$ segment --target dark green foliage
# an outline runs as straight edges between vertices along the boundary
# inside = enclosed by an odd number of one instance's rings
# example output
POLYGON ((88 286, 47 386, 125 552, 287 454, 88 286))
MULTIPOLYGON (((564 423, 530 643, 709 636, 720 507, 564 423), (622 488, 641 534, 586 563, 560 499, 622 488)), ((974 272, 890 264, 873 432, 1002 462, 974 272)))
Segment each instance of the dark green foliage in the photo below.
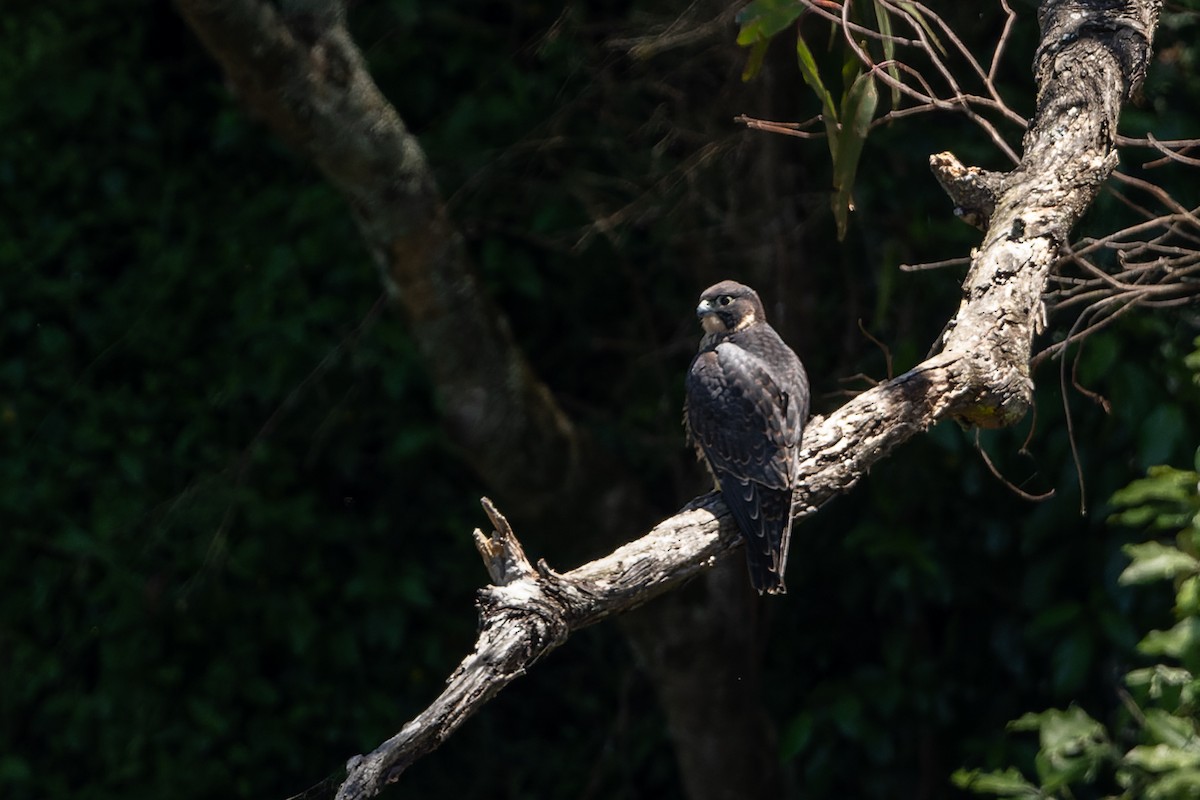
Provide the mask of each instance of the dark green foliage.
MULTIPOLYGON (((349 755, 371 748, 432 699, 474 638, 473 590, 485 576, 469 540, 483 489, 448 449, 416 354, 400 320, 382 304, 381 287, 340 198, 226 98, 216 70, 168 5, 127 2, 24 10, 5 19, 0 170, 6 206, 0 218, 0 412, 4 599, 0 607, 0 794, 6 797, 286 797, 336 773, 349 755)), ((427 769, 414 770, 407 785, 427 796, 495 790, 495 777, 474 767, 481 750, 533 767, 542 749, 534 737, 513 740, 507 724, 537 731, 542 716, 563 714, 579 723, 555 736, 563 768, 510 776, 512 797, 531 791, 544 779, 567 790, 676 783, 657 715, 613 715, 614 698, 652 708, 644 683, 630 684, 628 658, 615 631, 599 631, 576 644, 577 661, 546 670, 560 695, 534 685, 521 708, 518 688, 504 714, 466 731, 427 769), (623 736, 590 774, 573 767, 616 734, 623 736)), ((512 105, 494 84, 477 111, 466 96, 456 107, 466 129, 442 118, 431 152, 453 166, 475 169, 552 104, 557 78, 523 79, 511 74, 530 102, 512 105), (475 154, 455 163, 452 149, 475 154)), ((429 128, 439 98, 491 70, 470 55, 481 44, 466 37, 456 52, 461 64, 416 83, 428 102, 414 102, 410 123, 429 128)), ((418 73, 431 56, 387 9, 388 37, 410 49, 395 65, 418 73)), ((457 15, 440 21, 440 35, 471 31, 457 15)), ((544 200, 543 225, 567 225, 544 200)), ((502 248, 484 266, 504 276, 502 248)), ((507 247, 500 236, 480 246, 507 247)))
MULTIPOLYGON (((0 535, 4 592, 0 609, 0 795, 6 798, 284 798, 339 772, 346 757, 374 746, 425 706, 474 639, 473 591, 486 576, 469 544, 483 487, 448 444, 410 335, 388 304, 341 199, 228 98, 219 74, 167 3, 93 1, 13 7, 0 23, 0 535)), ((690 312, 698 290, 724 276, 753 283, 813 374, 820 413, 837 407, 844 375, 885 375, 884 358, 857 323, 888 343, 898 371, 919 361, 959 299, 957 272, 898 273, 895 265, 967 254, 978 234, 955 220, 924 167, 928 153, 952 147, 964 160, 1000 167, 989 142, 958 119, 875 130, 863 145, 845 246, 837 247, 825 146, 742 131, 734 114, 804 120, 818 104, 798 74, 795 54, 761 53, 769 81, 741 82, 745 58, 732 29, 658 52, 633 39, 664 29, 686 5, 396 2, 352 4, 350 22, 382 87, 422 142, 481 270, 535 364, 572 414, 639 476, 664 516, 705 487, 678 426, 683 373, 698 334, 690 312)), ((1006 766, 1033 748, 1001 732, 1022 710, 1053 705, 1111 712, 1129 649, 1163 602, 1118 589, 1127 535, 1102 523, 1104 498, 1152 463, 1178 463, 1198 438, 1197 391, 1181 362, 1195 329, 1190 316, 1141 315, 1089 340, 1079 355, 1078 381, 1113 404, 1107 415, 1048 364, 1037 373, 1039 410, 1027 457, 1019 453, 1029 427, 979 437, 1000 472, 1029 492, 1058 492, 1036 506, 1013 495, 982 463, 972 435, 944 425, 885 460, 849 499, 833 503, 794 537, 790 595, 768 604, 768 701, 794 797, 948 797, 957 765, 1006 766), (1090 514, 1083 518, 1062 404, 1071 407, 1090 514)), ((575 637, 407 775, 396 797, 680 797, 678 774, 652 691, 613 624, 575 637)), ((1160 60, 1127 130, 1182 136, 1195 129, 1194 19, 1169 19, 1160 60)), ((1027 94, 1032 35, 1027 19, 1000 78, 1027 94)), ((547 537, 534 519, 513 522, 557 568, 570 545, 547 537)), ((1102 201, 1088 225, 1110 231, 1123 207, 1102 201)), ((1156 171, 1192 206, 1195 178, 1156 171)))
POLYGON ((1008 725, 1010 730, 1038 732, 1039 746, 1034 760, 1037 783, 1027 780, 1013 767, 1001 771, 959 770, 954 777, 956 784, 980 794, 1040 798, 1069 798, 1097 793, 1122 800, 1172 800, 1200 795, 1200 725, 1197 715, 1200 692, 1200 603, 1200 472, 1159 466, 1113 495, 1112 503, 1120 510, 1110 518, 1114 523, 1148 530, 1152 535, 1168 530, 1177 531, 1173 543, 1156 540, 1128 544, 1122 549, 1130 561, 1117 580, 1124 586, 1172 581, 1176 589, 1175 616, 1178 622, 1168 630, 1150 630, 1136 646, 1141 655, 1164 660, 1126 672, 1123 681, 1128 690, 1118 688, 1124 704, 1108 716, 1113 720, 1107 728, 1077 706, 1026 714, 1008 725))
MULTIPOLYGON (((840 102, 836 102, 824 79, 802 31, 795 32, 797 59, 800 75, 818 99, 833 172, 831 206, 837 226, 837 239, 843 240, 848 230, 849 216, 854 207, 852 192, 863 146, 874 118, 878 100, 878 89, 873 75, 863 73, 863 66, 849 47, 843 47, 843 62, 841 66, 842 89, 840 102)), ((743 77, 748 80, 758 74, 771 39, 779 35, 802 16, 805 8, 792 0, 753 0, 739 14, 740 29, 737 43, 751 47, 743 77)), ((881 44, 887 54, 894 50, 891 41, 881 44)), ((877 12, 887 30, 889 15, 877 12)), ((855 14, 852 19, 859 23, 859 15, 855 14)), ((888 72, 896 75, 894 65, 888 72)))

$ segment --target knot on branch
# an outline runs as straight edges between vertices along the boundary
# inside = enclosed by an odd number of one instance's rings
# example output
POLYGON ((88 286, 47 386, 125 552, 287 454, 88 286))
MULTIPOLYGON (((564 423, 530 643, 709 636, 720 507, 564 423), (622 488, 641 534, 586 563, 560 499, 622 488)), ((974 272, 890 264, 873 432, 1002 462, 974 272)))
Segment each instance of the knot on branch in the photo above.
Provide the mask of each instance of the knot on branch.
POLYGON ((929 156, 930 167, 937 181, 955 204, 954 213, 962 220, 981 230, 986 229, 994 211, 1004 178, 1003 174, 963 165, 954 155, 947 151, 929 156))
POLYGON ((980 375, 978 380, 966 386, 962 396, 958 398, 952 416, 960 425, 985 429, 996 429, 1012 426, 1024 417, 1032 403, 1033 384, 1027 372, 1016 369, 994 372, 990 376, 980 375))
POLYGON ((487 643, 476 650, 482 662, 494 675, 493 680, 509 680, 519 676, 542 656, 565 642, 571 631, 564 606, 536 580, 514 582, 504 587, 490 587, 480 590, 477 603, 481 626, 480 643, 487 643))

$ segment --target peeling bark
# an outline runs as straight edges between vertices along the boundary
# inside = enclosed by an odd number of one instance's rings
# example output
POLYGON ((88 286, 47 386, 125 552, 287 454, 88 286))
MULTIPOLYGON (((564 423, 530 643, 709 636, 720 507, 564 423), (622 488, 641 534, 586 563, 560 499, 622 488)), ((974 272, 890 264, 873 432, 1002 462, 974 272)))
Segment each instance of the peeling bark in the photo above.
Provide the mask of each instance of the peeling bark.
MULTIPOLYGON (((1042 328, 1042 297, 1050 270, 1073 227, 1115 165, 1114 143, 1119 109, 1144 75, 1160 4, 1151 0, 1121 3, 1046 0, 1039 13, 1043 42, 1034 64, 1038 88, 1038 112, 1025 138, 1023 160, 1011 174, 985 178, 987 230, 963 285, 963 300, 944 334, 942 351, 912 370, 857 397, 827 418, 813 420, 805 431, 796 519, 814 514, 824 501, 853 487, 869 468, 900 444, 946 417, 982 427, 1008 426, 1022 417, 1031 402, 1030 358, 1033 338, 1042 328)), ((420 716, 369 755, 352 758, 339 799, 370 797, 451 734, 459 724, 542 655, 562 643, 569 633, 642 604, 707 569, 739 547, 739 537, 717 495, 705 495, 640 538, 595 561, 560 575, 546 569, 480 592, 481 631, 477 647, 452 676, 446 691, 420 716)), ((959 164, 950 154, 941 154, 932 166, 959 164)))
MULTIPOLYGON (((233 88, 289 142, 310 157, 349 200, 367 244, 412 320, 458 443, 499 495, 519 498, 523 509, 534 509, 567 486, 582 488, 580 436, 516 347, 503 316, 480 289, 417 143, 372 82, 341 23, 299 15, 288 18, 263 0, 175 0, 185 17, 225 69, 233 88)), ((1040 331, 1046 278, 1074 225, 1114 166, 1113 144, 1120 107, 1143 77, 1160 5, 1156 0, 1045 0, 1039 12, 1043 43, 1036 56, 1037 110, 1018 168, 1006 175, 973 171, 942 155, 944 185, 954 201, 988 227, 963 286, 963 301, 944 333, 942 352, 906 373, 859 396, 825 419, 814 419, 806 431, 796 516, 804 519, 832 496, 849 490, 867 470, 895 447, 945 417, 988 428, 1014 423, 1029 407, 1032 389, 1029 362, 1033 337, 1040 331), (966 174, 981 187, 964 206, 966 174)), ((480 591, 481 630, 475 649, 451 676, 447 689, 429 708, 372 753, 352 759, 339 798, 370 797, 452 734, 461 723, 572 632, 643 604, 717 564, 740 546, 739 536, 716 495, 704 495, 636 541, 563 575, 530 563, 496 514, 497 536, 476 536, 495 584, 480 591)), ((583 528, 609 525, 583 513, 576 522, 583 528)))
MULTIPOLYGON (((741 547, 740 534, 716 493, 702 496, 640 538, 608 555, 560 575, 542 565, 506 569, 504 573, 523 577, 479 591, 481 631, 474 651, 458 667, 441 696, 424 712, 369 755, 351 758, 348 778, 337 795, 343 800, 374 796, 385 784, 396 780, 409 765, 441 744, 460 724, 545 654, 564 642, 570 633, 637 607, 705 571, 741 547)), ((966 356, 939 355, 917 368, 850 401, 830 418, 813 420, 804 435, 803 490, 798 495, 797 520, 815 513, 821 504, 854 485, 867 469, 899 444, 948 415, 974 407, 981 392, 967 381, 972 372, 966 356)), ((476 543, 487 541, 486 560, 520 561, 504 530, 488 538, 476 531, 476 543)))
MULTIPOLYGON (((594 447, 564 413, 514 341, 507 319, 483 290, 461 236, 450 220, 421 146, 371 79, 363 58, 344 27, 340 3, 330 0, 175 0, 181 13, 225 72, 230 87, 250 113, 265 121, 282 139, 313 162, 346 199, 387 287, 400 303, 429 370, 448 431, 463 457, 506 506, 528 518, 544 519, 553 512, 590 518, 589 534, 610 543, 628 536, 630 519, 650 520, 638 483, 594 447)), ((741 799, 768 797, 779 768, 773 760, 756 773, 766 788, 759 792, 742 772, 750 761, 742 755, 771 751, 774 733, 759 699, 748 693, 759 664, 734 645, 746 626, 726 612, 737 604, 712 591, 701 606, 689 598, 686 609, 696 623, 687 629, 672 626, 685 601, 672 598, 647 610, 624 630, 645 661, 673 731, 702 730, 712 740, 701 748, 696 732, 674 742, 693 800, 717 800, 737 789, 741 799), (736 692, 718 691, 720 675, 735 672, 746 679, 736 692), (687 676, 679 676, 680 660, 669 655, 690 648, 698 655, 687 676)))

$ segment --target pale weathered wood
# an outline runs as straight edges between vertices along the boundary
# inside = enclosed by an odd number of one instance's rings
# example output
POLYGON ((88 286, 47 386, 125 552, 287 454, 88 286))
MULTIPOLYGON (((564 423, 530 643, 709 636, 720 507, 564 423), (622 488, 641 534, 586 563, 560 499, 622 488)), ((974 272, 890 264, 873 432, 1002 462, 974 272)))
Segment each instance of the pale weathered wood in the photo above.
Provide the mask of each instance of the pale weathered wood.
MULTIPOLYGON (((944 418, 989 428, 1011 424, 1028 410, 1032 389, 1029 366, 1033 337, 1041 330, 1046 280, 1073 227, 1115 165, 1114 145, 1119 109, 1144 76, 1161 2, 1136 0, 1118 4, 1085 0, 1044 0, 1038 13, 1043 37, 1034 65, 1039 101, 1019 166, 1008 174, 983 173, 940 153, 931 165, 956 204, 987 229, 963 285, 963 302, 945 329, 941 352, 908 372, 863 394, 807 428, 795 514, 801 520, 834 495, 849 490, 868 469, 900 444, 944 418)), ((572 427, 514 345, 502 316, 478 289, 416 142, 373 84, 341 23, 306 24, 302 17, 283 22, 275 6, 262 0, 175 0, 181 11, 224 68, 233 85, 281 134, 313 159, 350 199, 367 243, 425 335, 421 340, 462 442, 510 441, 513 449, 480 447, 480 456, 500 488, 525 478, 550 488, 577 473, 579 443, 572 427), (464 359, 488 361, 490 372, 460 369, 464 359), (462 351, 464 346, 491 348, 489 354, 462 351)), ((451 735, 461 723, 572 632, 644 603, 704 571, 741 545, 718 497, 708 494, 609 555, 562 574, 529 562, 501 514, 489 509, 497 533, 475 537, 494 584, 479 593, 481 625, 478 640, 433 704, 370 754, 351 759, 339 799, 368 798, 451 735)), ((582 515, 574 524, 586 528, 593 522, 582 515)))
MULTIPOLYGON (((797 496, 797 519, 813 514, 831 496, 849 490, 868 469, 900 444, 946 417, 986 428, 1008 425, 1023 417, 1033 397, 1029 366, 1033 339, 1043 326, 1042 298, 1048 275, 1073 227, 1115 165, 1114 137, 1120 108, 1144 74, 1160 3, 1142 0, 1115 9, 1109 4, 1047 0, 1039 12, 1043 41, 1034 66, 1039 108, 1025 139, 1022 162, 1008 175, 964 168, 951 154, 940 154, 931 163, 956 204, 964 198, 955 181, 972 181, 973 211, 987 227, 963 285, 963 300, 944 332, 942 351, 908 372, 853 399, 828 418, 812 420, 803 438, 803 487, 797 496)), ((452 675, 447 690, 420 716, 369 755, 353 759, 338 797, 347 800, 372 796, 418 758, 432 750, 468 716, 573 631, 644 603, 707 568, 739 546, 738 537, 717 497, 709 494, 611 554, 561 575, 547 572, 480 591, 481 633, 475 650, 452 675)))

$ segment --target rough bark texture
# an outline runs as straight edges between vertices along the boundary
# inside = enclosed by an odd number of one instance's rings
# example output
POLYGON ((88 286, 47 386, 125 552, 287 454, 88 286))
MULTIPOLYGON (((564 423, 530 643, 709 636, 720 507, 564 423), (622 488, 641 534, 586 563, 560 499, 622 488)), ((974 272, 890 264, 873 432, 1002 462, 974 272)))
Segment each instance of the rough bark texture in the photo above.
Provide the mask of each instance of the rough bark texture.
MULTIPOLYGON (((314 163, 347 200, 388 287, 401 304, 430 373, 449 432, 463 456, 508 509, 536 519, 555 509, 569 509, 590 520, 588 533, 610 542, 629 536, 629 519, 651 520, 635 481, 597 452, 564 413, 514 341, 505 317, 483 290, 460 234, 450 220, 421 146, 371 79, 361 54, 343 26, 338 2, 293 0, 275 5, 263 0, 175 0, 181 13, 225 72, 229 85, 248 110, 314 163)), ((705 577, 709 589, 700 598, 669 599, 643 611, 624 627, 662 698, 691 800, 774 797, 779 765, 744 757, 773 751, 773 729, 754 690, 758 649, 739 646, 747 627, 731 610, 744 609, 751 601, 726 581, 705 577), (691 616, 693 625, 677 625, 681 613, 691 616), (746 680, 724 680, 730 673, 746 680)))
MULTIPOLYGON (((986 180, 988 201, 973 209, 987 228, 963 286, 963 301, 944 334, 942 351, 912 370, 857 397, 826 419, 815 419, 804 433, 803 489, 797 496, 797 518, 813 514, 825 500, 852 487, 868 469, 901 443, 946 417, 989 428, 1011 424, 1025 414, 1033 395, 1029 367, 1033 337, 1042 329, 1042 296, 1050 270, 1073 227, 1115 165, 1114 140, 1120 108, 1144 75, 1160 5, 1150 0, 1121 4, 1047 1, 1039 11, 1043 44, 1036 57, 1038 111, 1025 139, 1023 160, 1011 174, 986 180)), ((462 721, 548 650, 562 643, 570 632, 646 602, 708 568, 737 548, 739 539, 718 497, 709 494, 608 556, 561 575, 547 570, 480 591, 481 632, 477 648, 451 677, 447 690, 428 710, 369 755, 352 759, 339 799, 369 797, 448 736, 462 721)), ((957 203, 954 174, 939 174, 957 203)), ((930 162, 934 169, 957 161, 943 153, 930 162)))
MULTIPOLYGON (((566 484, 581 489, 581 439, 515 345, 502 316, 482 292, 445 211, 420 148, 371 81, 357 50, 339 22, 303 14, 286 18, 262 0, 175 0, 248 106, 315 162, 349 199, 365 238, 414 324, 457 440, 497 493, 533 510, 566 484)), ((874 464, 898 445, 946 416, 986 427, 1010 424, 1026 412, 1031 396, 1029 361, 1032 339, 1040 329, 1046 276, 1073 226, 1115 164, 1113 145, 1119 108, 1143 76, 1160 3, 1046 0, 1039 14, 1043 44, 1037 55, 1038 108, 1018 169, 1004 176, 987 175, 969 196, 947 153, 934 166, 955 202, 972 197, 970 212, 987 230, 964 283, 963 302, 947 328, 941 353, 895 379, 863 394, 826 419, 814 419, 806 431, 797 517, 804 518, 835 494, 846 491, 874 464)), ((710 568, 739 547, 738 537, 718 497, 708 494, 614 553, 561 575, 530 565, 507 530, 480 542, 496 584, 480 591, 481 632, 474 652, 464 660, 434 704, 372 753, 352 759, 339 798, 370 797, 440 743, 501 689, 576 630, 645 603, 710 568)), ((589 508, 609 506, 629 493, 599 484, 589 508)), ((703 724, 668 708, 673 727, 703 724)), ((680 763, 700 767, 707 759, 698 751, 680 763)), ((605 524, 583 514, 576 521, 581 527, 605 524)), ((749 734, 769 742, 759 725, 749 734)))

